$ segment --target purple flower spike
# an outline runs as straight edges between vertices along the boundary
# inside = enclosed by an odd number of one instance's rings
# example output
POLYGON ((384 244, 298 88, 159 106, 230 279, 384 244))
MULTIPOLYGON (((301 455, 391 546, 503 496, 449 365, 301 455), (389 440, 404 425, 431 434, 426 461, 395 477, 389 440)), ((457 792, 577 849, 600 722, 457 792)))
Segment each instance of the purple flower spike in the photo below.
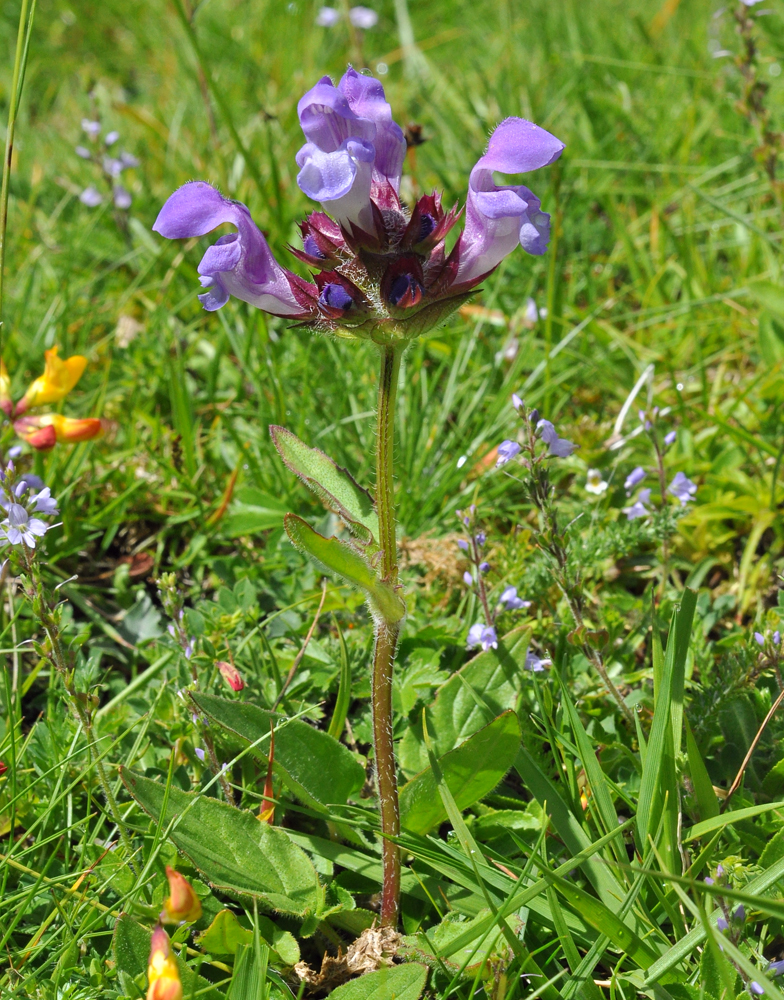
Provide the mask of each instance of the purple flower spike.
POLYGON ((725 932, 729 929, 729 924, 724 916, 719 916, 717 920, 717 927, 720 931, 725 932))
POLYGON ((498 447, 497 452, 498 456, 496 464, 496 468, 500 468, 506 464, 520 452, 521 446, 516 442, 506 439, 498 447))
POLYGON ((645 471, 641 466, 637 466, 627 477, 624 483, 625 490, 629 493, 641 482, 643 481, 646 475, 645 471))
POLYGON ((545 251, 549 240, 550 218, 540 210, 540 201, 525 185, 496 186, 493 173, 517 174, 535 170, 553 163, 565 148, 563 143, 544 129, 524 119, 512 117, 502 122, 491 135, 487 150, 470 173, 465 228, 458 245, 458 282, 475 281, 492 270, 519 244, 529 253, 541 256, 545 251))
POLYGON ((275 260, 262 233, 254 223, 246 206, 226 199, 212 186, 196 180, 186 184, 171 195, 162 208, 152 229, 168 239, 190 238, 205 235, 222 223, 229 222, 237 227, 238 232, 222 236, 207 250, 198 267, 202 285, 209 290, 199 297, 206 310, 213 311, 222 307, 231 295, 275 315, 288 316, 302 315, 303 308, 293 293, 287 274, 275 260))
POLYGON ((472 626, 469 630, 467 640, 467 649, 481 647, 484 652, 491 648, 497 648, 498 642, 495 630, 492 626, 487 626, 481 622, 472 626))
POLYGON ((565 439, 559 437, 552 423, 546 420, 540 420, 536 426, 544 443, 548 445, 549 451, 549 455, 555 457, 567 457, 573 453, 576 449, 577 445, 565 439))
POLYGON ((759 632, 755 632, 754 637, 755 641, 761 646, 764 646, 765 642, 765 639, 763 634, 759 632))
POLYGON ((346 289, 341 284, 333 283, 328 283, 322 289, 319 298, 319 304, 330 309, 336 309, 345 312, 353 305, 353 299, 346 289))
POLYGON ((470 587, 473 586, 473 576, 469 571, 465 571, 463 575, 463 579, 466 585, 470 587))
POLYGON ((696 484, 686 477, 683 472, 677 472, 667 491, 679 500, 682 506, 693 500, 697 492, 697 488, 696 484))
POLYGON ((469 543, 464 539, 459 539, 457 544, 460 549, 464 551, 468 551, 469 547, 469 543))
POLYGON ((664 442, 666 446, 670 446, 676 441, 677 437, 677 432, 673 430, 666 434, 664 438, 664 442))

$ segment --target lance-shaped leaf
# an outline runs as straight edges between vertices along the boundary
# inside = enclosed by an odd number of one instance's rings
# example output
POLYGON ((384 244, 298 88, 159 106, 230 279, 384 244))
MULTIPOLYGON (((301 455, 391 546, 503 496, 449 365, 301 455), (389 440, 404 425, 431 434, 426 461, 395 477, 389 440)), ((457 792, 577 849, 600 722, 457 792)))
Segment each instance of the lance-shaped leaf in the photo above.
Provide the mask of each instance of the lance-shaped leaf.
POLYGON ((273 424, 269 429, 275 446, 285 465, 300 478, 327 508, 338 514, 345 522, 352 534, 365 544, 372 544, 379 536, 378 519, 371 494, 359 485, 345 468, 339 466, 320 449, 307 446, 289 430, 273 424))
POLYGON ((400 965, 382 968, 374 972, 368 973, 333 990, 330 995, 335 1000, 418 1000, 425 986, 428 971, 426 967, 417 963, 407 963, 400 965))
POLYGON ((295 845, 282 829, 260 822, 253 813, 235 808, 199 793, 186 793, 171 785, 167 793, 163 784, 122 768, 121 777, 128 791, 144 810, 166 829, 173 819, 178 819, 169 837, 204 875, 212 886, 235 895, 259 899, 271 909, 303 918, 320 915, 324 908, 324 892, 312 863, 302 849, 295 845))
MULTIPOLYGON (((365 770, 349 749, 327 734, 296 718, 280 725, 284 717, 251 704, 232 701, 201 692, 192 692, 191 697, 198 710, 224 729, 240 738, 244 745, 255 744, 270 731, 270 722, 276 725, 273 770, 304 803, 319 808, 332 804, 345 804, 348 798, 362 787, 365 777, 365 770)), ((261 743, 250 751, 265 765, 268 761, 269 743, 261 743)))
MULTIPOLYGON (((445 782, 460 809, 466 809, 492 791, 499 783, 515 761, 520 746, 521 734, 519 722, 514 712, 508 710, 455 749, 440 758, 438 763, 445 782)), ((429 767, 400 788, 400 805, 401 827, 414 833, 425 834, 447 818, 447 813, 438 791, 438 785, 431 767, 429 767)))
POLYGON ((285 530, 295 547, 308 555, 325 571, 335 573, 364 592, 373 608, 379 612, 385 622, 393 623, 401 620, 405 614, 405 604, 393 588, 379 579, 367 559, 348 544, 334 537, 327 539, 312 528, 299 516, 288 513, 284 519, 285 530))

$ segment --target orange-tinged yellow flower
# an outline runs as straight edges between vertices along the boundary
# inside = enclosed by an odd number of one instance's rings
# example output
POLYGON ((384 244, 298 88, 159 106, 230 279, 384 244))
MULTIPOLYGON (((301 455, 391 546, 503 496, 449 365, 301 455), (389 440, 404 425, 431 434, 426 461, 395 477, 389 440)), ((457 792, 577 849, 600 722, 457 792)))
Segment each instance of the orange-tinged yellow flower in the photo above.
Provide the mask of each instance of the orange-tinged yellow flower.
POLYGON ((171 953, 168 935, 162 926, 158 925, 152 935, 148 971, 148 977, 149 983, 146 1000, 182 1000, 183 992, 176 961, 171 953))
POLYGON ((10 393, 10 379, 4 362, 0 359, 0 408, 10 417, 13 413, 13 403, 10 393))
POLYGON ((75 355, 63 360, 58 357, 58 347, 55 346, 45 352, 45 373, 32 382, 16 409, 17 414, 21 414, 29 408, 61 401, 74 387, 82 375, 87 364, 87 357, 75 355))
POLYGON ((92 439, 101 434, 105 428, 105 421, 98 418, 71 418, 58 414, 45 414, 33 416, 24 416, 14 421, 14 431, 33 447, 39 450, 48 450, 58 442, 75 443, 92 439))
POLYGON ((179 873, 167 865, 166 872, 169 883, 170 895, 164 902, 164 911, 160 918, 173 922, 193 922, 199 919, 202 913, 201 902, 188 881, 179 873))

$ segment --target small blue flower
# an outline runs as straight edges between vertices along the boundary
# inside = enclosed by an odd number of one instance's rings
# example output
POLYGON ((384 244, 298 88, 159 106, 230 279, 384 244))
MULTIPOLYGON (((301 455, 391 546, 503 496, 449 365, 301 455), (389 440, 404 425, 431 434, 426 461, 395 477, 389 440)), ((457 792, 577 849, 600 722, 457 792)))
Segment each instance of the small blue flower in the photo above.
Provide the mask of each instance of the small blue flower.
POLYGON ((204 749, 197 747, 195 749, 195 753, 199 760, 203 762, 205 761, 205 753, 204 749))
POLYGON ((717 926, 720 931, 725 932, 729 929, 729 924, 724 916, 719 916, 717 920, 717 926))
POLYGON ((515 410, 518 411, 522 409, 524 405, 523 401, 517 393, 513 393, 511 398, 512 404, 515 410))
POLYGON ((667 447, 673 444, 677 438, 677 432, 674 430, 667 433, 664 438, 664 442, 667 447))
POLYGON ((469 547, 469 543, 464 539, 459 539, 457 544, 460 549, 464 551, 468 551, 469 547))
POLYGON ((543 442, 549 446, 549 455, 556 457, 568 457, 572 452, 576 450, 577 445, 565 439, 559 437, 553 425, 550 421, 542 419, 538 421, 537 428, 543 442))
POLYGON ((641 466, 637 466, 627 477, 624 483, 624 487, 628 495, 641 482, 643 481, 646 475, 645 471, 641 466))
POLYGON ((677 472, 666 492, 668 492, 679 500, 682 506, 693 500, 697 492, 697 488, 696 484, 686 477, 683 472, 677 472))
POLYGON ((495 630, 492 626, 488 626, 480 622, 471 627, 468 633, 467 642, 467 649, 481 647, 484 652, 491 648, 497 648, 498 642, 495 630))
POLYGON ((463 575, 463 579, 466 585, 470 587, 473 586, 473 576, 469 571, 465 571, 463 575))
POLYGON ((490 569, 490 564, 485 561, 479 564, 479 570, 483 573, 487 573, 490 569))
POLYGON ((521 446, 516 442, 506 439, 498 447, 497 452, 498 456, 495 468, 499 468, 506 464, 521 451, 521 446))
POLYGON ((651 489, 642 489, 639 494, 636 502, 630 506, 622 509, 629 521, 642 517, 648 516, 650 512, 645 505, 650 501, 651 489))
POLYGON ((545 667, 551 665, 551 659, 547 657, 541 658, 530 650, 526 652, 525 669, 532 672, 540 672, 544 671, 545 667))
POLYGON ((765 639, 763 634, 759 632, 754 632, 754 639, 760 646, 764 646, 765 642, 765 639))
POLYGON ((525 601, 518 597, 517 588, 513 586, 507 586, 500 596, 499 603, 508 610, 515 610, 530 607, 531 601, 525 601))

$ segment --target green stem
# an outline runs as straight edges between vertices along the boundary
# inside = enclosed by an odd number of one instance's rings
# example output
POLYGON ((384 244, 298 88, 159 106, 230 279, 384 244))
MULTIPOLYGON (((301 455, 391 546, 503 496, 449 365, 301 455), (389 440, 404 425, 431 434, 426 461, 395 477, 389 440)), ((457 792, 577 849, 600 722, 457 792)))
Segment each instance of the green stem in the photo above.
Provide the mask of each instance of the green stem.
MULTIPOLYGON (((397 926, 400 889, 400 855, 397 846, 388 838, 398 836, 400 827, 396 767, 393 739, 392 712, 392 684, 394 660, 402 623, 378 620, 376 626, 373 672, 372 703, 374 750, 381 817, 383 874, 381 913, 381 926, 397 926)), ((393 473, 394 411, 402 348, 397 346, 383 346, 378 392, 376 464, 377 468, 376 503, 379 520, 382 579, 390 585, 396 587, 398 576, 393 473)))
POLYGON ((28 53, 36 0, 30 5, 30 0, 22 0, 19 19, 15 57, 9 96, 9 106, 0 195, 0 353, 2 349, 4 272, 10 177, 16 122, 26 62, 28 53))

